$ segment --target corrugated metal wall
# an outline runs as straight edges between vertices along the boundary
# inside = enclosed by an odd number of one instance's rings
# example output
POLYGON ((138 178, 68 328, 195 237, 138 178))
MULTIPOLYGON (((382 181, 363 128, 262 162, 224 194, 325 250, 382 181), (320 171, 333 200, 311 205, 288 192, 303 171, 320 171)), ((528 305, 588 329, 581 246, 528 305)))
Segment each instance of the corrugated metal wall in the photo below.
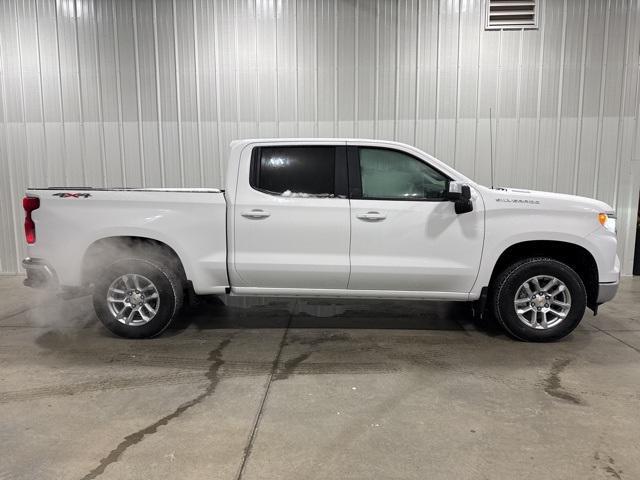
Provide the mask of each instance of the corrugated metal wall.
POLYGON ((484 31, 484 0, 130 0, 0 0, 0 272, 18 272, 22 246, 20 197, 26 185, 169 186, 219 186, 222 181, 229 141, 236 138, 275 136, 349 136, 395 139, 416 145, 486 185, 489 181, 489 108, 494 114, 496 183, 594 196, 615 205, 622 219, 620 236, 625 272, 631 272, 633 230, 640 179, 640 128, 638 120, 640 0, 542 0, 540 30, 484 31))

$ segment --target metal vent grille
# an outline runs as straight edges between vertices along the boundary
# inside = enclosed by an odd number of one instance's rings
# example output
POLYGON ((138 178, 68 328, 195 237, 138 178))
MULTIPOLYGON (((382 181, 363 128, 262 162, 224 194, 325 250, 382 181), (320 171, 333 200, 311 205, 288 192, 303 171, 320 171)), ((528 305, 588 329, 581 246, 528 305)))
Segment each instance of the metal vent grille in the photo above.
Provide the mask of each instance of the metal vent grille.
POLYGON ((538 27, 537 14, 537 7, 540 0, 487 0, 486 25, 486 29, 523 29, 521 28, 533 29, 538 27))

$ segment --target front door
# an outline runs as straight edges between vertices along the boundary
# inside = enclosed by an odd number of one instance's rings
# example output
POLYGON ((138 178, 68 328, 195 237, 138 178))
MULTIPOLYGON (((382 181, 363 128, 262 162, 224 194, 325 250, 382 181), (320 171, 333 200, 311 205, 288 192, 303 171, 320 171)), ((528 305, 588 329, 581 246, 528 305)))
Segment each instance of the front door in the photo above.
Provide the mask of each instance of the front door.
POLYGON ((378 290, 415 291, 437 293, 466 293, 470 291, 477 275, 483 246, 484 210, 482 200, 474 193, 474 211, 459 215, 454 212, 454 203, 446 200, 445 195, 449 178, 424 160, 401 150, 363 146, 349 146, 349 174, 351 194, 351 271, 348 289, 358 290, 378 290))
POLYGON ((237 286, 248 288, 297 289, 346 289, 349 273, 350 210, 347 196, 346 147, 333 145, 281 145, 275 146, 254 146, 249 160, 241 162, 233 214, 234 241, 233 264, 238 279, 237 286))

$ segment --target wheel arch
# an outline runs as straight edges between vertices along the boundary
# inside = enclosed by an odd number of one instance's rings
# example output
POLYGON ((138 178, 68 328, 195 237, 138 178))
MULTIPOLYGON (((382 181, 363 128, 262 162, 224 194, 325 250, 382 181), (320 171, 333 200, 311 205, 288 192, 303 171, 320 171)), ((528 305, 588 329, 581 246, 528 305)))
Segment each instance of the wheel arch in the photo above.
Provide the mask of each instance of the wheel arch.
POLYGON ((493 286, 496 278, 506 267, 521 259, 535 257, 548 257, 564 263, 573 269, 581 278, 585 286, 587 294, 587 306, 595 311, 597 307, 597 301, 599 285, 598 267, 594 256, 585 248, 574 243, 554 240, 531 240, 516 243, 505 249, 498 258, 494 266, 490 277, 489 288, 493 286))
POLYGON ((155 259, 172 268, 181 279, 186 281, 187 277, 184 266, 179 256, 173 248, 164 242, 151 238, 139 236, 112 236, 99 239, 90 244, 83 257, 81 278, 84 285, 90 284, 101 267, 114 260, 131 255, 138 255, 144 258, 155 259))

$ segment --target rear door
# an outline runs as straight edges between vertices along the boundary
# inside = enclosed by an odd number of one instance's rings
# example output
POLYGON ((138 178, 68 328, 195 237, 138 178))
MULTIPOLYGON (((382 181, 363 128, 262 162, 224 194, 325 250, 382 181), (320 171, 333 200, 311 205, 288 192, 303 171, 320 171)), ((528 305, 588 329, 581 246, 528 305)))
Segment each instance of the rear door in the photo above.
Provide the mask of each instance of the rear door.
POLYGON ((481 256, 484 232, 484 209, 481 199, 475 195, 473 212, 457 215, 454 210, 454 203, 444 199, 449 177, 424 160, 406 151, 361 145, 349 147, 349 175, 351 194, 351 270, 349 289, 412 291, 453 294, 465 294, 470 291, 477 275, 481 256))
POLYGON ((349 275, 350 210, 347 195, 346 147, 342 144, 272 145, 253 146, 249 161, 241 161, 233 213, 234 231, 233 267, 238 277, 238 286, 248 288, 301 289, 346 289, 349 275))

